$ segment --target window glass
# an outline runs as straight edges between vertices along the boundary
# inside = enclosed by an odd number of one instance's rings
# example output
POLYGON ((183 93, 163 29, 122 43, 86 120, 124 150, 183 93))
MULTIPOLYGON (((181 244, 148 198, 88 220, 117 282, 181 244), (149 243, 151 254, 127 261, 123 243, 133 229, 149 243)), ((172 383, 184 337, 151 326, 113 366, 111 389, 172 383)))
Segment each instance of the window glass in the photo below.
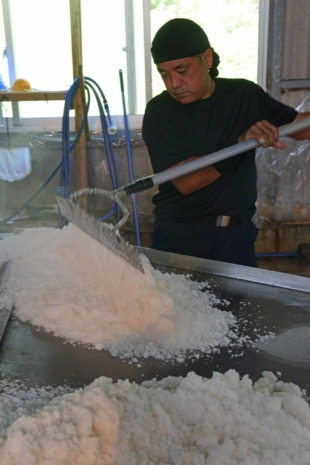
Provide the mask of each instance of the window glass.
POLYGON ((145 62, 144 58, 145 54, 144 50, 144 37, 143 14, 143 0, 134 0, 133 4, 134 10, 134 38, 135 60, 135 66, 136 92, 136 114, 143 114, 145 109, 146 100, 145 93, 145 62))
MULTIPOLYGON (((46 2, 39 0, 16 0, 10 0, 11 23, 14 47, 16 78, 23 78, 30 82, 32 88, 40 90, 67 90, 72 82, 72 68, 71 47, 69 1, 53 0, 52 7, 48 9, 46 2)), ((21 102, 19 106, 21 117, 35 117, 58 116, 62 114, 64 102, 21 102)))
MULTIPOLYGON (((99 0, 81 0, 82 17, 83 47, 83 67, 84 75, 94 79, 100 86, 109 104, 111 114, 122 114, 122 99, 119 78, 119 69, 123 70, 124 83, 126 89, 126 78, 127 74, 126 67, 126 38, 125 21, 124 0, 114 0, 110 2, 99 0)), ((91 102, 90 115, 98 115, 97 104, 91 92, 91 102)))
MULTIPOLYGON (((186 0, 151 0, 151 38, 153 38, 157 30, 168 20, 178 17, 191 19, 198 23, 206 32, 212 47, 219 54, 221 61, 219 68, 219 77, 234 78, 244 78, 257 82, 258 40, 259 0, 194 0, 190 2, 186 0)), ((153 65, 152 77, 153 87, 153 96, 159 93, 165 88, 154 64, 153 65)))
MULTIPOLYGON (((46 2, 41 0, 27 0, 26 5, 24 0, 10 0, 10 6, 16 73, 16 77, 28 80, 34 89, 43 90, 68 90, 73 83, 70 14, 70 2, 62 0, 53 0, 52 8, 46 8, 46 2)), ((123 114, 122 99, 119 80, 119 69, 123 70, 126 100, 128 98, 127 83, 126 37, 124 0, 113 0, 113 3, 100 0, 81 0, 83 57, 83 73, 97 82, 108 100, 111 114, 123 114)), ((19 102, 20 115, 22 118, 63 116, 64 102, 50 102, 19 102)), ((134 36, 134 42, 139 42, 138 51, 138 56, 139 67, 144 67, 144 61, 139 58, 143 53, 143 24, 137 24, 138 38, 134 36)), ((138 7, 132 15, 136 22, 141 20, 143 0, 134 0, 138 7)), ((90 116, 99 114, 98 107, 94 96, 91 91, 91 99, 90 116)), ((138 99, 138 106, 142 112, 145 106, 145 98, 141 98, 141 92, 138 99)), ((140 89, 144 86, 140 82, 140 89)), ((141 73, 139 78, 141 82, 141 73)))

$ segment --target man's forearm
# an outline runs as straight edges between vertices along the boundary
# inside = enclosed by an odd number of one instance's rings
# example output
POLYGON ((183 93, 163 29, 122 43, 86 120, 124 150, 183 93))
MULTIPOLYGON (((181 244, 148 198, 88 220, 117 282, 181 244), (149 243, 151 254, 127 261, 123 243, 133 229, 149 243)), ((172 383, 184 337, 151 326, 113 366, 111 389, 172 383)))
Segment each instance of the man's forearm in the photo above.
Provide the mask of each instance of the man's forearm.
MULTIPOLYGON (((310 139, 310 128, 309 128, 302 131, 300 131, 297 133, 291 135, 291 137, 292 137, 299 140, 310 139)), ((298 114, 295 119, 294 122, 296 122, 302 119, 310 116, 310 112, 305 112, 303 113, 298 113, 298 114)))
MULTIPOLYGON (((202 188, 206 187, 211 184, 218 179, 222 175, 212 166, 208 166, 197 171, 177 178, 171 181, 178 191, 184 195, 188 195, 202 188)), ((192 156, 186 160, 173 166, 178 166, 196 159, 201 157, 197 156, 192 156)))

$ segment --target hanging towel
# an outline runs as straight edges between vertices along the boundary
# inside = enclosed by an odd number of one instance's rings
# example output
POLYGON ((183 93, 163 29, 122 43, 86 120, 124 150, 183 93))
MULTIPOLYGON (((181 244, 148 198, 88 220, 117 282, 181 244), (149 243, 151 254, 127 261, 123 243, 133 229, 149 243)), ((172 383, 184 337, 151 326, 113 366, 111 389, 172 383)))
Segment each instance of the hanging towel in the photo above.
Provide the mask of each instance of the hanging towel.
POLYGON ((31 173, 31 156, 29 148, 25 147, 26 148, 0 148, 0 179, 11 182, 23 179, 24 178, 31 173))

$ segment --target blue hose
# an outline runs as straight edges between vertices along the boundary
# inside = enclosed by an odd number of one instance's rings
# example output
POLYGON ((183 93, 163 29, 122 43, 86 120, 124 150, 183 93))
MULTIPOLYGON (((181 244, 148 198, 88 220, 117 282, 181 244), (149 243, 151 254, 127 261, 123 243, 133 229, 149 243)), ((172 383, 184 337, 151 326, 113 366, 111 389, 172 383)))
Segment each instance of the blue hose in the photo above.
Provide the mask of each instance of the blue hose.
MULTIPOLYGON (((62 148, 62 170, 60 178, 60 182, 58 188, 58 193, 67 197, 71 194, 70 185, 70 155, 85 127, 87 120, 90 103, 90 95, 89 88, 93 91, 96 99, 99 111, 103 137, 105 144, 108 165, 112 183, 113 189, 118 188, 119 184, 117 170, 113 154, 112 143, 110 138, 110 134, 115 127, 112 122, 107 101, 100 87, 92 78, 84 77, 85 85, 85 89, 87 93, 87 104, 85 114, 80 128, 74 142, 70 146, 70 136, 69 113, 75 94, 80 86, 79 78, 76 79, 66 95, 64 111, 62 133, 63 131, 62 148), (106 113, 105 113, 101 102, 101 98, 104 104, 106 113)), ((119 206, 115 203, 109 213, 99 220, 101 221, 107 219, 116 211, 117 223, 120 219, 119 206)), ((62 227, 61 223, 58 227, 62 227)))
MULTIPOLYGON (((75 147, 84 129, 87 122, 88 114, 90 103, 90 95, 89 88, 91 88, 95 95, 99 110, 103 136, 106 149, 108 165, 112 183, 113 189, 117 189, 119 186, 117 170, 113 154, 112 143, 109 135, 115 133, 115 127, 112 122, 107 101, 99 85, 91 78, 85 77, 85 88, 87 95, 87 103, 81 126, 72 144, 70 146, 70 135, 69 114, 75 94, 80 86, 79 78, 75 79, 71 87, 67 92, 65 101, 63 118, 62 123, 62 160, 44 182, 39 189, 15 211, 1 221, 8 222, 18 214, 34 200, 42 191, 56 174, 60 169, 60 180, 57 189, 57 195, 67 197, 71 194, 70 181, 70 153, 75 147), (98 90, 104 104, 105 112, 98 94, 98 90), (95 90, 94 84, 98 88, 95 90)), ((115 212, 118 223, 120 218, 119 207, 116 202, 109 213, 99 220, 104 220, 108 218, 115 212)), ((64 222, 58 207, 58 217, 59 227, 62 228, 64 222)))
POLYGON ((109 114, 107 114, 107 120, 105 117, 104 111, 99 97, 95 89, 90 83, 91 82, 98 86, 99 93, 104 102, 106 102, 105 108, 109 111, 109 107, 108 107, 106 99, 102 91, 98 85, 93 79, 85 77, 86 84, 90 86, 94 93, 96 98, 99 110, 101 124, 106 151, 107 155, 107 159, 113 187, 115 185, 119 185, 118 175, 114 157, 113 154, 112 142, 110 137, 109 130, 111 133, 111 129, 113 125, 109 114))

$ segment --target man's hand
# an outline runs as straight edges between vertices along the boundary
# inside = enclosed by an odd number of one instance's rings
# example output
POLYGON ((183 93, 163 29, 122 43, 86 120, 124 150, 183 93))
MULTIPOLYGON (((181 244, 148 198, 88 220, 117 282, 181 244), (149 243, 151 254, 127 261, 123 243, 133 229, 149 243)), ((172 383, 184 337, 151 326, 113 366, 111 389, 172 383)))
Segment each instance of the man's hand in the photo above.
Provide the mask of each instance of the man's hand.
POLYGON ((238 137, 238 142, 242 142, 251 139, 255 139, 259 142, 262 147, 272 146, 278 149, 282 149, 286 148, 286 144, 279 140, 279 135, 278 128, 267 121, 263 120, 256 123, 252 126, 244 133, 238 137))

